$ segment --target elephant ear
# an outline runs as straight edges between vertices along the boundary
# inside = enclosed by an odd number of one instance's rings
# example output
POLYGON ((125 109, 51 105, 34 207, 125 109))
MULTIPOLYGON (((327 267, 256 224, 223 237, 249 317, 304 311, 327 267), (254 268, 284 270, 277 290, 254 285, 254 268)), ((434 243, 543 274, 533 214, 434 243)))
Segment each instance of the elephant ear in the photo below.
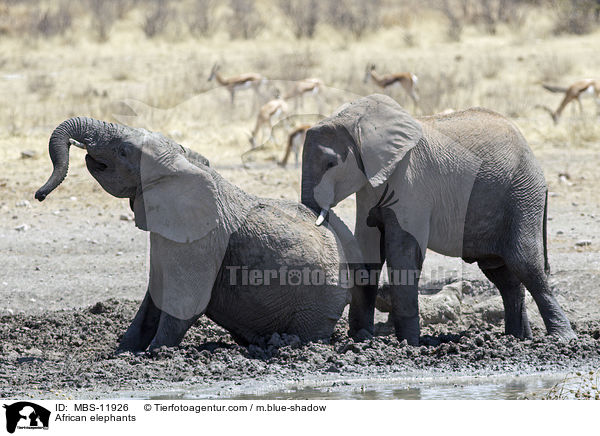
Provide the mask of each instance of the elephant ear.
POLYGON ((156 233, 174 242, 188 243, 202 238, 218 226, 220 216, 217 201, 217 192, 214 180, 207 167, 190 163, 179 150, 161 150, 149 145, 144 145, 140 162, 141 192, 136 195, 133 206, 136 224, 141 229, 156 233))
POLYGON ((386 181, 409 150, 415 146, 423 136, 421 125, 396 102, 388 96, 375 94, 358 100, 354 102, 339 115, 344 119, 343 123, 359 148, 366 176, 373 187, 379 186, 386 181))

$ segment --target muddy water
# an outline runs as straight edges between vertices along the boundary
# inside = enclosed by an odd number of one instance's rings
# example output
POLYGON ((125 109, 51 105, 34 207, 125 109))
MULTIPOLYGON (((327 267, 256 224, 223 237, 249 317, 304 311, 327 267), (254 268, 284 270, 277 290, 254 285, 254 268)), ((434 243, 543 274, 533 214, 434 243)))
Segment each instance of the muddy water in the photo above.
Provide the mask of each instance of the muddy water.
POLYGON ((346 380, 314 382, 309 385, 298 385, 283 389, 270 390, 254 385, 240 386, 224 395, 224 391, 186 391, 137 394, 131 393, 129 397, 144 399, 229 399, 252 400, 347 400, 351 399, 364 400, 502 400, 522 399, 526 395, 536 393, 538 398, 558 383, 564 380, 567 374, 540 374, 520 376, 472 377, 452 377, 441 380, 430 378, 422 379, 346 380))
POLYGON ((245 394, 234 397, 238 399, 322 399, 345 400, 349 399, 372 400, 387 400, 391 399, 408 400, 504 400, 520 399, 526 394, 534 392, 543 392, 549 390, 557 383, 564 379, 564 376, 554 375, 550 376, 524 377, 510 379, 486 380, 457 380, 453 382, 439 383, 418 383, 414 384, 398 383, 363 383, 355 385, 320 387, 310 387, 286 390, 262 394, 251 395, 245 394))

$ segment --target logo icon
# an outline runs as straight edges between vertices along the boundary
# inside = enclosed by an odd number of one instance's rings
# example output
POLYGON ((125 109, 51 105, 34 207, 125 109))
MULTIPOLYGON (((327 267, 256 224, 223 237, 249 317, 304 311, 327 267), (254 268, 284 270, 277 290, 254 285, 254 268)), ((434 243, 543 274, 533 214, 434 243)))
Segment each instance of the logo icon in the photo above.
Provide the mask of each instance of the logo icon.
POLYGON ((26 402, 17 402, 10 405, 2 405, 6 410, 6 428, 9 433, 14 433, 17 428, 22 429, 48 429, 51 412, 43 407, 31 402, 26 402))

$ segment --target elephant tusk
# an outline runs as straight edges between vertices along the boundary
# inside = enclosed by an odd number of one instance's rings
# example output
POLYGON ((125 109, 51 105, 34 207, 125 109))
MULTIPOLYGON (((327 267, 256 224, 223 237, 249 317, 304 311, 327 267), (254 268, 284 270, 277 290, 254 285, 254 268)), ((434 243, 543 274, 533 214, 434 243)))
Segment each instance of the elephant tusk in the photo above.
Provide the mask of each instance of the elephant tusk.
POLYGON ((86 149, 86 145, 85 144, 78 141, 74 139, 70 138, 69 141, 70 144, 77 147, 85 150, 86 149))
POLYGON ((319 216, 315 222, 316 227, 317 226, 319 226, 323 223, 328 212, 328 210, 329 209, 325 208, 323 209, 322 209, 319 216))

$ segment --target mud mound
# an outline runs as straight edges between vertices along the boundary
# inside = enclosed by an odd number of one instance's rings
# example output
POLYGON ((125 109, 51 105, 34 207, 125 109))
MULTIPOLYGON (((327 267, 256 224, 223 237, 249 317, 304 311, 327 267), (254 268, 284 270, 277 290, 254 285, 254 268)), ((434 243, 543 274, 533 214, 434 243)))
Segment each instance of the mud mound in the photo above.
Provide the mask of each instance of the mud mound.
POLYGON ((5 398, 30 396, 53 399, 60 393, 76 398, 80 394, 92 392, 99 397, 118 396, 119 391, 161 391, 173 389, 198 389, 220 382, 252 379, 266 384, 331 375, 342 377, 398 376, 412 373, 473 374, 489 374, 503 372, 563 371, 600 365, 600 323, 577 325, 578 340, 564 343, 543 335, 540 330, 534 331, 535 339, 522 341, 503 335, 501 327, 485 323, 449 333, 450 325, 431 325, 424 328, 420 347, 413 347, 397 340, 394 335, 378 336, 360 344, 347 337, 347 319, 341 319, 330 343, 301 343, 296 336, 274 334, 260 345, 240 346, 233 341, 228 333, 204 317, 189 331, 180 347, 133 354, 113 355, 119 340, 137 310, 138 302, 111 299, 85 309, 56 311, 38 315, 5 316, 0 318, 0 396, 5 398))

